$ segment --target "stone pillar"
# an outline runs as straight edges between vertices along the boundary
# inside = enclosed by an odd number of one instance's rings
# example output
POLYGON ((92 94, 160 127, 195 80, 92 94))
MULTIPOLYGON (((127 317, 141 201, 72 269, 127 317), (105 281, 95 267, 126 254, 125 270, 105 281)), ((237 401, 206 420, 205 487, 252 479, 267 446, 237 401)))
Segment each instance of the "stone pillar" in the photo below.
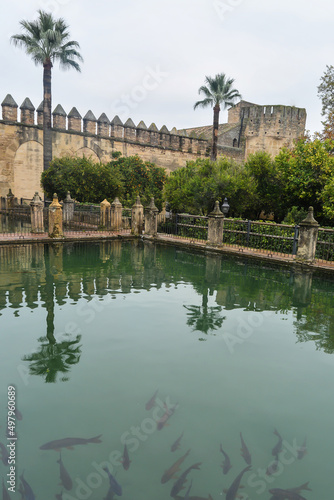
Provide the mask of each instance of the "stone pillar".
POLYGON ((143 143, 149 143, 150 141, 150 134, 145 123, 142 121, 141 120, 137 127, 136 132, 136 141, 143 143))
POLYGON ((110 224, 110 208, 111 206, 109 202, 105 199, 101 202, 100 207, 100 227, 104 229, 109 228, 110 224))
POLYGON ((52 238, 63 238, 63 227, 62 212, 62 208, 58 200, 56 192, 53 196, 53 200, 49 207, 49 236, 52 238))
POLYGON ((124 124, 124 139, 126 139, 130 141, 136 141, 136 128, 134 123, 130 117, 124 124))
POLYGON ((140 201, 140 197, 138 195, 136 201, 132 208, 131 227, 131 234, 136 235, 138 235, 137 236, 142 234, 143 226, 143 215, 144 213, 143 206, 140 201))
POLYGON ((63 201, 63 221, 65 224, 68 223, 73 220, 74 214, 75 202, 71 197, 70 193, 68 190, 66 197, 63 201))
POLYGON ((159 144, 159 132, 155 124, 156 123, 152 123, 149 128, 150 136, 150 144, 154 146, 158 146, 159 144))
POLYGON ((311 262, 315 259, 316 246, 318 234, 319 225, 313 216, 313 207, 309 207, 308 214, 306 218, 299 224, 298 250, 297 253, 296 260, 300 261, 311 262))
POLYGON ((160 130, 160 145, 164 148, 170 148, 170 146, 171 138, 170 133, 165 125, 163 125, 163 126, 160 130))
POLYGON ((26 98, 20 107, 21 113, 21 119, 20 117, 21 123, 27 124, 34 125, 34 114, 35 108, 29 98, 26 98))
POLYGON ((107 137, 111 136, 110 135, 110 121, 106 115, 105 113, 102 113, 98 119, 97 122, 97 135, 107 137))
POLYGON ((9 189, 9 191, 6 197, 6 209, 10 209, 14 208, 15 203, 15 199, 14 194, 13 194, 11 189, 9 189))
POLYGON ((111 124, 110 136, 115 138, 119 138, 122 139, 124 134, 124 127, 122 122, 118 116, 117 114, 112 121, 111 120, 111 124))
POLYGON ((66 129, 66 113, 62 106, 59 103, 54 110, 52 114, 53 120, 53 128, 62 129, 66 129))
POLYGON ((214 210, 209 214, 208 225, 208 233, 207 244, 222 245, 223 241, 224 214, 220 210, 219 205, 219 201, 216 200, 214 210))
POLYGON ((44 227, 43 212, 44 204, 39 195, 36 191, 35 194, 31 202, 30 201, 31 219, 31 232, 34 233, 44 233, 44 227))
POLYGON ((145 234, 151 236, 156 236, 157 232, 157 216, 159 211, 155 205, 153 196, 151 199, 150 205, 145 209, 145 234))
POLYGON ((91 134, 96 135, 96 131, 97 121, 95 116, 90 109, 86 114, 83 119, 83 132, 91 134))
POLYGON ((38 107, 36 111, 37 111, 37 125, 39 126, 43 126, 43 100, 38 107))
POLYGON ((110 220, 111 218, 111 229, 116 230, 118 230, 122 229, 122 205, 119 200, 117 196, 111 205, 110 220))
POLYGON ((80 114, 77 109, 73 107, 68 115, 68 130, 70 131, 74 131, 81 132, 81 122, 82 118, 80 114))
POLYGON ((2 119, 5 121, 12 121, 16 122, 17 120, 17 110, 18 106, 11 95, 7 93, 7 95, 1 104, 2 108, 2 119))

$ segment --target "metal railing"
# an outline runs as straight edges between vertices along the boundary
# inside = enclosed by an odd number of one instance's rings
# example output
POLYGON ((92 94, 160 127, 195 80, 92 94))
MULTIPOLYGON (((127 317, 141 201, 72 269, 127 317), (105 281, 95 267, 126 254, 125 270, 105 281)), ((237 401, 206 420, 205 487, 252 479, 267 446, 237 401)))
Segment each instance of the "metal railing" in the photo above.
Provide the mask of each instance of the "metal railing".
POLYGON ((317 261, 334 261, 334 229, 319 228, 315 257, 317 261))
POLYGON ((298 247, 298 242, 299 226, 294 226, 283 224, 277 224, 265 222, 244 220, 236 220, 226 218, 224 224, 223 243, 230 246, 236 247, 241 251, 244 249, 255 249, 272 254, 296 255, 298 247))
POLYGON ((173 237, 199 241, 207 241, 208 229, 208 217, 185 214, 167 214, 164 218, 158 225, 158 233, 163 233, 168 236, 173 236, 173 237))

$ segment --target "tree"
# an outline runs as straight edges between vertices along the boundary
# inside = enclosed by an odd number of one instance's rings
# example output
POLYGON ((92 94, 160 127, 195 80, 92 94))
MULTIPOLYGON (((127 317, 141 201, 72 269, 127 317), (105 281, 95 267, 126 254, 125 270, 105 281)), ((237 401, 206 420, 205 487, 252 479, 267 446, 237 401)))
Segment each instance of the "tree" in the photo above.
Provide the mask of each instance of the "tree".
POLYGON ((198 91, 199 94, 202 94, 206 97, 201 101, 197 101, 194 106, 194 110, 198 107, 204 107, 213 106, 213 134, 212 143, 211 160, 215 161, 217 157, 217 145, 218 137, 219 117, 220 107, 222 104, 225 109, 234 105, 236 99, 241 98, 241 96, 238 90, 232 88, 235 79, 228 79, 223 72, 222 74, 218 74, 213 78, 206 76, 206 85, 201 86, 198 91))
POLYGON ((317 89, 318 89, 318 96, 321 100, 322 104, 322 115, 324 116, 328 114, 329 112, 334 110, 334 66, 330 65, 329 67, 327 64, 325 74, 320 79, 321 82, 317 89))
POLYGON ((51 70, 55 61, 59 61, 61 69, 66 69, 73 68, 80 72, 80 67, 77 61, 84 61, 78 50, 80 47, 78 42, 69 40, 70 35, 68 30, 68 26, 62 18, 56 19, 50 14, 40 10, 38 12, 39 16, 37 20, 29 22, 24 20, 19 22, 23 30, 23 34, 13 35, 10 40, 14 45, 23 48, 27 54, 31 56, 36 65, 43 65, 43 158, 44 170, 47 170, 52 159, 51 111, 52 102, 51 85, 51 70))

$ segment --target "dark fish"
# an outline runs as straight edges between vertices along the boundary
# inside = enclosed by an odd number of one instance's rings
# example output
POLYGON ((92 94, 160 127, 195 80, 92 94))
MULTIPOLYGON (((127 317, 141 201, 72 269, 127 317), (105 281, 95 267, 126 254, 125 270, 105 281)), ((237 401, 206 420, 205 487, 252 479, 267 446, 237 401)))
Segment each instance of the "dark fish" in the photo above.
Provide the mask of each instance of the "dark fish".
POLYGON ((111 487, 109 487, 109 489, 107 493, 107 496, 102 500, 114 500, 115 494, 111 487))
POLYGON ((123 456, 121 460, 121 461, 125 470, 128 470, 131 462, 129 458, 128 452, 126 444, 125 443, 124 448, 123 456))
POLYGON ((166 404, 164 402, 164 406, 166 411, 157 423, 157 429, 160 430, 165 426, 168 419, 172 416, 175 411, 175 410, 177 407, 177 405, 169 409, 168 408, 166 404))
POLYGON ((300 493, 302 490, 309 491, 313 491, 308 487, 309 483, 310 482, 307 482, 298 487, 293 488, 289 488, 288 490, 294 492, 300 493))
POLYGON ((110 488, 117 496, 122 496, 122 488, 120 484, 118 483, 114 477, 110 472, 108 468, 104 468, 104 469, 107 473, 109 478, 110 488))
POLYGON ((24 478, 23 473, 22 474, 20 477, 23 486, 24 494, 24 499, 27 500, 35 500, 35 496, 30 486, 24 478))
POLYGON ((171 447, 171 451, 173 452, 177 450, 180 446, 180 442, 183 436, 184 432, 182 432, 182 433, 172 445, 171 447))
POLYGON ((22 420, 23 416, 22 418, 22 413, 16 408, 14 411, 15 415, 17 420, 22 420))
POLYGON ((5 500, 10 500, 10 496, 6 487, 5 488, 4 479, 2 479, 2 499, 5 500))
POLYGON ((307 437, 305 437, 304 441, 302 446, 297 449, 297 457, 298 459, 302 459, 307 453, 306 443, 307 439, 307 437))
POLYGON ((186 477, 190 471, 194 469, 199 470, 200 468, 201 463, 197 463, 191 466, 182 473, 179 478, 175 483, 172 488, 170 494, 171 497, 175 497, 180 491, 183 487, 183 486, 186 481, 186 477))
POLYGON ((62 448, 65 448, 72 449, 73 446, 80 445, 84 445, 90 443, 101 443, 101 440, 99 438, 103 435, 100 435, 89 439, 79 438, 66 438, 49 442, 41 446, 40 449, 45 450, 53 449, 54 450, 58 451, 62 448))
POLYGON ((224 475, 228 473, 228 471, 232 468, 230 460, 228 456, 223 449, 221 443, 220 446, 220 450, 223 455, 224 455, 225 459, 223 462, 222 466, 223 472, 224 475))
POLYGON ((60 464, 60 479, 63 486, 66 490, 71 490, 73 485, 72 482, 72 480, 67 471, 65 467, 61 458, 61 454, 60 452, 60 457, 58 461, 56 462, 60 464))
POLYGON ((192 485, 192 479, 189 486, 189 487, 184 497, 184 500, 189 500, 189 496, 192 485))
POLYGON ((190 449, 179 459, 166 471, 164 473, 161 479, 161 483, 163 484, 170 480, 179 470, 179 468, 182 463, 190 453, 190 449))
POLYGON ((269 492, 273 495, 275 499, 280 500, 306 500, 308 500, 303 497, 297 492, 285 489, 275 488, 274 489, 270 489, 269 492))
POLYGON ((243 439, 242 434, 240 431, 240 436, 242 448, 241 449, 241 454, 243 457, 246 463, 249 465, 251 464, 251 456, 247 447, 243 439))
MULTIPOLYGON (((208 498, 201 497, 197 496, 193 496, 189 497, 189 500, 213 500, 212 496, 209 494, 208 498)), ((184 497, 177 496, 176 495, 175 500, 184 500, 184 497)))
POLYGON ((283 442, 282 438, 276 429, 275 428, 274 434, 279 438, 278 442, 274 448, 272 450, 272 454, 277 460, 278 455, 282 450, 282 442, 283 442))
POLYGON ((243 469, 235 479, 229 489, 227 490, 226 495, 226 500, 235 500, 237 495, 237 494, 243 474, 251 469, 251 465, 249 465, 244 469, 243 469))
POLYGON ((146 403, 145 408, 146 410, 150 410, 155 404, 155 401, 158 391, 157 389, 154 394, 148 402, 146 403))
POLYGON ((6 447, 0 442, 1 458, 2 461, 5 466, 7 466, 8 465, 9 455, 6 447))
POLYGON ((279 463, 277 459, 271 463, 268 467, 266 471, 266 475, 270 476, 271 475, 278 471, 278 465, 279 463))

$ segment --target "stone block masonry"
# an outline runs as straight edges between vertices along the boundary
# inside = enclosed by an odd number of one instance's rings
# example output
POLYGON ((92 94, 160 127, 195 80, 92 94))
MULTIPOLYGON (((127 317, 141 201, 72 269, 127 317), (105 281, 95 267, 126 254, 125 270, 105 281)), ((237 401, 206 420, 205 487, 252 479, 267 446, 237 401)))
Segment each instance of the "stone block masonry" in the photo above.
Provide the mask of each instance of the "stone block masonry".
MULTIPOLYGON (((130 118, 123 124, 117 115, 110 121, 104 112, 97 119, 90 109, 83 117, 74 106, 67 115, 62 106, 58 104, 52 114, 52 141, 54 157, 70 156, 91 157, 96 161, 107 162, 111 160, 113 152, 118 151, 124 156, 138 155, 145 161, 149 161, 166 169, 168 173, 186 165, 187 161, 208 157, 211 145, 212 126, 199 127, 179 131, 173 128, 170 132, 165 125, 159 129, 154 122, 149 127, 142 121, 136 126, 130 118)), ((2 102, 2 120, 0 120, 0 196, 6 196, 10 188, 16 197, 31 199, 32 193, 41 191, 40 180, 43 169, 43 107, 41 103, 36 110, 29 98, 25 99, 20 107, 20 121, 18 121, 18 105, 9 93, 2 102)), ((305 130, 306 114, 305 109, 286 106, 262 106, 242 101, 229 110, 228 124, 219 125, 218 144, 218 153, 240 163, 247 159, 249 154, 265 150, 275 157, 283 146, 292 146, 295 140, 302 136, 305 130)))
MULTIPOLYGON (((207 140, 178 133, 175 128, 170 132, 165 125, 159 130, 153 122, 148 128, 142 120, 137 127, 130 118, 123 124, 119 117, 115 116, 111 122, 104 112, 97 120, 90 109, 83 118, 74 106, 67 115, 62 106, 58 104, 52 114, 52 133, 53 157, 69 156, 91 157, 96 161, 107 162, 111 160, 113 152, 118 151, 124 156, 138 155, 145 161, 150 161, 170 172, 186 165, 187 161, 206 156, 209 145, 207 140)), ((43 169, 43 117, 41 104, 36 111, 36 124, 35 120, 35 108, 27 97, 20 107, 20 121, 18 121, 18 105, 9 93, 2 103, 2 120, 0 120, 0 196, 5 196, 11 188, 17 197, 30 199, 33 193, 41 190, 40 180, 43 169)))

